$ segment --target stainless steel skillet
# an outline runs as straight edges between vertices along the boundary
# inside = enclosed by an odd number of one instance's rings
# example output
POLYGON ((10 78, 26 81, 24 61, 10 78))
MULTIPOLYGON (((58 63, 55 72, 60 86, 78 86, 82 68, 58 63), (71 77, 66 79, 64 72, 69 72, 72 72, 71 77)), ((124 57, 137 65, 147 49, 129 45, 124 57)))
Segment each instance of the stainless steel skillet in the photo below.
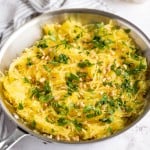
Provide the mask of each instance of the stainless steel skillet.
MULTIPOLYGON (((2 71, 6 68, 7 68, 14 58, 20 54, 23 49, 32 45, 36 40, 40 39, 41 35, 42 35, 41 30, 41 28, 42 24, 49 23, 60 23, 67 19, 72 18, 83 23, 84 24, 90 23, 101 22, 102 21, 107 23, 111 20, 112 20, 118 25, 119 25, 124 28, 128 28, 132 29, 130 35, 141 49, 143 54, 147 59, 148 64, 148 68, 150 68, 150 41, 146 35, 138 28, 134 25, 128 21, 120 17, 110 13, 97 10, 89 9, 67 9, 65 10, 59 10, 51 12, 48 13, 40 16, 26 24, 13 34, 8 40, 2 48, 0 52, 0 70, 2 71)), ((49 142, 57 142, 62 143, 73 144, 71 143, 78 144, 95 142, 99 142, 104 140, 109 139, 114 136, 116 136, 125 131, 136 124, 137 122, 145 116, 149 109, 150 103, 150 92, 145 99, 146 103, 143 113, 131 124, 122 130, 108 137, 101 139, 75 142, 57 141, 56 139, 52 139, 45 135, 41 134, 36 131, 31 129, 25 125, 25 124, 21 119, 17 117, 13 108, 7 104, 5 99, 1 96, 0 102, 2 106, 3 110, 8 116, 17 126, 18 127, 11 136, 6 139, 5 140, 0 142, 0 150, 5 149, 13 142, 22 136, 26 136, 28 134, 32 135, 49 142)))

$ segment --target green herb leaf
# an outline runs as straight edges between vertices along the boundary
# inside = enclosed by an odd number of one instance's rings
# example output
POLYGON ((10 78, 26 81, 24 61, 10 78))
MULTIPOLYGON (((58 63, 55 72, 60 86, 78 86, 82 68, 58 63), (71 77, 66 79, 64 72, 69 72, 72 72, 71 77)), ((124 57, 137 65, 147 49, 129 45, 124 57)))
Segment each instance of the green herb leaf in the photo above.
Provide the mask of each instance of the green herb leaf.
POLYGON ((77 74, 79 78, 86 79, 87 75, 87 72, 79 72, 78 70, 77 74))
POLYGON ((101 115, 101 113, 100 109, 96 108, 93 106, 92 106, 88 105, 90 106, 85 106, 83 110, 83 113, 86 113, 86 117, 88 118, 92 118, 97 116, 100 115, 101 115))
POLYGON ((50 40, 55 41, 56 41, 56 37, 53 35, 49 35, 50 40))
POLYGON ((43 102, 47 102, 53 100, 55 98, 50 94, 52 93, 48 94, 45 95, 44 93, 43 95, 41 94, 40 93, 39 100, 43 102))
POLYGON ((99 102, 102 104, 102 105, 107 103, 108 101, 108 96, 105 94, 103 94, 103 95, 99 102))
POLYGON ((94 37, 92 41, 92 42, 95 48, 96 47, 101 49, 105 47, 106 45, 105 41, 103 40, 102 39, 100 36, 94 36, 94 37))
POLYGON ((86 60, 84 61, 80 61, 77 65, 79 66, 77 67, 83 68, 87 67, 91 67, 93 64, 88 61, 90 60, 86 60))
POLYGON ((37 121, 33 120, 30 125, 30 126, 33 130, 36 126, 36 122, 37 121))
POLYGON ((132 31, 129 29, 125 29, 123 30, 127 33, 130 33, 132 31))
POLYGON ((36 57, 40 59, 42 59, 40 58, 44 55, 42 53, 38 51, 36 54, 36 57))
POLYGON ((51 92, 51 88, 48 81, 44 82, 44 84, 43 89, 46 95, 48 93, 51 92))
POLYGON ((77 75, 70 73, 69 76, 66 77, 66 84, 68 87, 68 94, 71 95, 72 93, 73 92, 78 90, 79 77, 77 75))
POLYGON ((107 123, 109 124, 112 123, 112 119, 110 118, 102 118, 104 119, 99 119, 100 122, 107 123))
POLYGON ((24 83, 30 83, 29 79, 25 77, 23 79, 24 83))
POLYGON ((47 65, 43 65, 43 68, 48 72, 50 72, 51 71, 49 67, 47 65))
POLYGON ((31 91, 31 97, 35 96, 37 98, 41 97, 40 96, 40 91, 37 87, 33 87, 31 91))
POLYGON ((111 64, 111 70, 115 72, 117 76, 121 75, 122 70, 121 69, 119 66, 117 69, 115 62, 112 66, 111 64))
POLYGON ((93 106, 89 105, 90 106, 85 106, 83 109, 83 113, 88 113, 95 108, 93 106))
POLYGON ((26 65, 29 66, 33 65, 33 63, 31 59, 32 58, 27 58, 27 62, 26 65))
POLYGON ((55 110, 57 114, 66 115, 67 115, 69 111, 68 107, 62 104, 61 105, 57 102, 56 101, 52 101, 51 104, 54 109, 55 110))
POLYGON ((40 40, 37 46, 39 48, 43 48, 44 49, 48 47, 48 46, 45 40, 41 40, 41 42, 40 40))
POLYGON ((73 123, 75 127, 78 131, 81 131, 83 127, 82 123, 81 123, 76 120, 74 120, 73 123))
POLYGON ((69 57, 64 54, 60 54, 59 56, 55 57, 54 58, 52 62, 56 63, 56 64, 60 63, 67 64, 69 59, 69 57))
POLYGON ((19 110, 23 110, 24 108, 23 104, 21 103, 19 103, 18 108, 19 110))
POLYGON ((68 120, 62 117, 57 120, 59 121, 57 121, 59 126, 63 126, 67 124, 68 124, 68 120))

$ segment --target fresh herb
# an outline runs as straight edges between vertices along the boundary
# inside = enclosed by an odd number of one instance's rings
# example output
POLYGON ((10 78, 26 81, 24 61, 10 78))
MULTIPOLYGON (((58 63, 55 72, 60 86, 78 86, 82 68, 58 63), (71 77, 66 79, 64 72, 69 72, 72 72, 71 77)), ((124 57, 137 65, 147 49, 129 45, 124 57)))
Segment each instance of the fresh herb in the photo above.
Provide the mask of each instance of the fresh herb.
POLYGON ((24 77, 23 79, 24 83, 30 83, 30 80, 28 78, 24 77))
POLYGON ((55 64, 60 63, 67 64, 69 59, 69 57, 64 54, 60 54, 59 56, 55 57, 54 58, 52 62, 57 63, 55 64))
POLYGON ((109 101, 108 102, 111 107, 114 107, 115 105, 115 103, 113 99, 109 99, 109 101))
POLYGON ((51 93, 50 94, 46 94, 45 96, 45 94, 41 94, 39 98, 40 101, 43 102, 47 102, 53 100, 54 98, 51 93))
POLYGON ((46 118, 45 116, 45 121, 49 123, 51 123, 51 120, 50 122, 48 115, 46 118))
POLYGON ((79 66, 77 67, 83 68, 87 67, 91 67, 93 64, 88 61, 90 60, 83 60, 85 61, 80 61, 77 65, 79 66))
POLYGON ((37 52, 36 55, 37 58, 42 59, 40 58, 44 55, 40 52, 37 52))
POLYGON ((85 106, 83 110, 83 114, 84 112, 86 114, 86 118, 91 118, 101 115, 101 111, 97 108, 96 108, 93 106, 85 106))
POLYGON ((138 86, 139 80, 136 80, 133 85, 133 93, 136 94, 137 93, 139 89, 139 84, 138 86))
POLYGON ((103 61, 98 61, 97 63, 100 67, 103 63, 103 61))
POLYGON ((74 39, 75 40, 79 39, 82 35, 82 32, 78 34, 77 35, 74 39))
POLYGON ((130 33, 132 31, 129 29, 125 29, 123 30, 127 33, 130 33))
POLYGON ((38 48, 47 48, 48 46, 45 40, 43 40, 39 41, 39 43, 37 45, 38 48))
POLYGON ((82 123, 81 123, 76 120, 74 120, 73 123, 75 127, 78 131, 81 131, 83 127, 82 123))
POLYGON ((115 111, 116 110, 112 107, 111 106, 108 110, 108 114, 112 115, 115 111))
POLYGON ((111 70, 115 72, 117 76, 121 75, 122 70, 121 69, 119 66, 117 69, 115 62, 112 66, 111 64, 111 70))
POLYGON ((83 113, 87 113, 94 109, 94 107, 89 105, 90 106, 85 106, 83 109, 83 113))
POLYGON ((79 77, 77 75, 70 73, 66 78, 66 84, 68 87, 68 94, 71 95, 73 94, 71 93, 78 90, 79 77))
POLYGON ((48 81, 45 81, 44 84, 43 89, 45 94, 49 93, 50 91, 51 93, 51 88, 48 81))
POLYGON ((30 125, 30 126, 33 130, 36 126, 36 122, 37 121, 33 120, 30 125))
POLYGON ((66 40, 62 40, 61 43, 62 46, 63 44, 65 48, 70 48, 72 46, 68 43, 70 42, 66 40))
POLYGON ((86 79, 87 75, 87 72, 79 72, 78 70, 77 74, 79 78, 86 79))
POLYGON ((140 60, 140 64, 137 66, 133 68, 132 69, 132 64, 127 64, 129 68, 129 69, 125 71, 130 75, 135 75, 139 73, 143 70, 145 70, 147 66, 145 65, 147 64, 143 64, 140 60), (130 70, 130 68, 131 68, 131 69, 130 70))
POLYGON ((100 106, 106 104, 108 101, 108 96, 105 94, 104 93, 102 97, 95 105, 96 107, 100 105, 100 106))
POLYGON ((91 118, 101 115, 101 111, 99 109, 95 109, 94 111, 93 109, 93 113, 90 113, 86 115, 87 118, 91 118))
POLYGON ((123 106, 123 102, 122 102, 121 98, 117 98, 116 100, 117 104, 119 107, 122 106, 123 106))
POLYGON ((112 123, 112 119, 110 118, 102 118, 104 119, 99 119, 100 122, 107 123, 109 124, 112 123))
POLYGON ((95 48, 100 48, 101 49, 105 47, 106 45, 105 41, 103 40, 102 39, 100 36, 94 36, 94 39, 93 37, 92 42, 95 48))
POLYGON ((62 104, 57 103, 59 102, 52 101, 51 104, 53 108, 56 112, 57 114, 66 115, 67 115, 69 111, 68 107, 62 104))
POLYGON ((31 91, 31 97, 35 96, 37 98, 41 97, 40 96, 40 89, 37 87, 33 87, 31 91))
POLYGON ((115 71, 115 72, 117 76, 121 75, 121 69, 119 68, 118 67, 115 71))
POLYGON ((124 91, 129 92, 133 91, 132 90, 130 84, 130 80, 126 79, 124 79, 123 83, 122 81, 121 87, 124 91))
POLYGON ((89 92, 93 92, 94 90, 95 89, 88 88, 87 91, 89 92))
POLYGON ((104 86, 109 85, 107 86, 113 87, 113 86, 112 82, 103 82, 103 83, 104 86))
POLYGON ((102 23, 96 23, 94 24, 96 28, 99 28, 97 29, 102 28, 104 27, 104 22, 100 22, 102 23))
POLYGON ((140 56, 138 54, 134 53, 129 55, 132 57, 130 58, 136 59, 134 60, 139 60, 140 58, 140 56))
POLYGON ((138 88, 138 82, 140 81, 136 80, 133 85, 134 86, 131 86, 130 81, 131 80, 125 79, 121 85, 121 88, 125 91, 129 93, 136 94, 138 90, 139 86, 138 88))
POLYGON ((32 88, 31 95, 31 97, 34 97, 38 99, 39 101, 44 102, 48 102, 54 99, 53 95, 52 94, 51 88, 48 81, 44 82, 44 84, 40 87, 36 87, 32 88))
POLYGON ((53 35, 49 35, 50 40, 55 41, 56 41, 56 37, 53 35))
POLYGON ((33 65, 33 63, 31 59, 32 58, 27 58, 27 62, 26 65, 29 66, 33 65))
POLYGON ((19 110, 23 110, 24 108, 23 104, 21 103, 19 103, 18 108, 19 110))
POLYGON ((124 106, 126 112, 130 112, 134 109, 129 106, 124 106))
POLYGON ((107 130, 110 134, 113 134, 113 129, 110 127, 108 127, 107 130))
POLYGON ((43 68, 48 72, 50 72, 50 68, 46 65, 43 65, 43 68))
POLYGON ((67 124, 68 122, 68 120, 62 117, 57 120, 59 121, 57 121, 59 126, 63 126, 67 124))

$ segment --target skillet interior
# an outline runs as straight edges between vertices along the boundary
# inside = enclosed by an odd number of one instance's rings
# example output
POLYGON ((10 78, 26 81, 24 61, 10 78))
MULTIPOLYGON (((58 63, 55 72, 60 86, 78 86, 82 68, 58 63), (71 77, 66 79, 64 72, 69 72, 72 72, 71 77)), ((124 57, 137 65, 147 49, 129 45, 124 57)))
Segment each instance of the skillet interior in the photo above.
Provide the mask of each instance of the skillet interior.
MULTIPOLYGON (((108 23, 110 19, 114 21, 117 24, 123 27, 124 28, 130 28, 132 32, 131 31, 130 35, 134 40, 136 43, 142 50, 143 55, 147 58, 148 63, 148 67, 149 69, 150 61, 150 44, 148 38, 136 27, 127 21, 119 17, 112 14, 100 11, 95 10, 83 9, 71 9, 69 10, 63 10, 51 12, 41 16, 31 21, 14 33, 5 44, 2 49, 0 55, 0 70, 4 71, 3 70, 7 68, 14 58, 20 54, 23 49, 32 45, 34 41, 40 39, 42 33, 41 32, 41 26, 46 23, 60 23, 69 18, 72 18, 84 24, 99 22, 104 21, 102 22, 108 23)), ((22 129, 30 133, 31 134, 36 136, 47 141, 60 142, 60 141, 55 140, 51 139, 44 135, 42 135, 36 131, 33 131, 26 126, 22 122, 21 120, 14 117, 15 111, 8 105, 2 95, 2 100, 1 102, 4 110, 11 119, 22 129)), ((86 143, 90 142, 101 141, 109 138, 119 134, 126 130, 132 126, 139 120, 148 112, 150 100, 149 95, 146 97, 147 104, 145 107, 144 111, 138 119, 124 129, 117 133, 105 138, 98 140, 83 141, 75 142, 71 142, 61 141, 61 142, 70 143, 86 143)))

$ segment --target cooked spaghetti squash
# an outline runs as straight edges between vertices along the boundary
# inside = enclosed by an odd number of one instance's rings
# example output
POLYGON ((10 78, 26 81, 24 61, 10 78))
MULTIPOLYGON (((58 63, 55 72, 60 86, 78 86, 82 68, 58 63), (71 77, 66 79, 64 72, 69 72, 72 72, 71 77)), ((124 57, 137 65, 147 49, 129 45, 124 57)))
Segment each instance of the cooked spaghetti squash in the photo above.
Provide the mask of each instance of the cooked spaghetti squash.
POLYGON ((43 36, 40 40, 35 42, 33 46, 25 49, 19 57, 14 60, 4 74, 0 79, 2 86, 2 92, 6 99, 15 110, 18 116, 24 120, 28 125, 29 127, 58 140, 67 141, 75 141, 97 139, 103 138, 111 135, 123 129, 139 116, 143 110, 145 104, 144 97, 148 88, 146 76, 147 66, 146 58, 141 55, 139 49, 129 35, 130 30, 121 28, 113 24, 112 22, 105 24, 103 22, 83 25, 79 22, 68 20, 61 24, 47 24, 43 26, 43 36))

